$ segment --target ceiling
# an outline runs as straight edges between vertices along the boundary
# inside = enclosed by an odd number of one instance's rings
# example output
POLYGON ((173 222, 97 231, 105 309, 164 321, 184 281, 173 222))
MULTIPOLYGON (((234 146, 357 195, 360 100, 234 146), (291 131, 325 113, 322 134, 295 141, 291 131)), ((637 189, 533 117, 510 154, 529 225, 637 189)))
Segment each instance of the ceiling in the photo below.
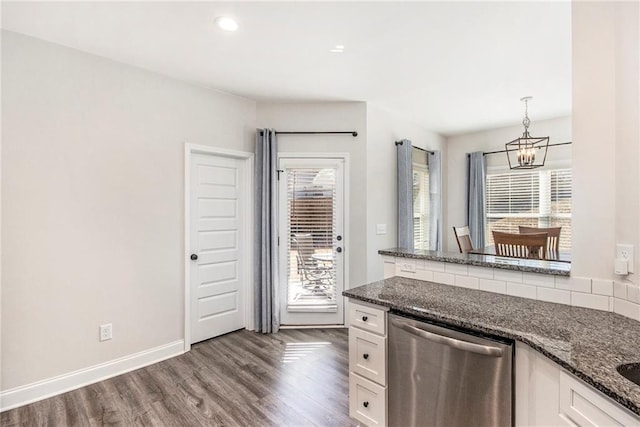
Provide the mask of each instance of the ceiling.
POLYGON ((531 94, 530 115, 535 130, 535 120, 569 115, 571 111, 571 2, 184 2, 2 2, 2 28, 64 45, 207 87, 218 89, 261 101, 366 101, 418 123, 433 131, 448 135, 519 123, 523 113, 520 97, 531 94), (234 33, 224 32, 214 25, 213 20, 220 15, 234 16, 241 27, 234 33), (344 53, 333 53, 329 50, 340 43, 345 46, 344 53))

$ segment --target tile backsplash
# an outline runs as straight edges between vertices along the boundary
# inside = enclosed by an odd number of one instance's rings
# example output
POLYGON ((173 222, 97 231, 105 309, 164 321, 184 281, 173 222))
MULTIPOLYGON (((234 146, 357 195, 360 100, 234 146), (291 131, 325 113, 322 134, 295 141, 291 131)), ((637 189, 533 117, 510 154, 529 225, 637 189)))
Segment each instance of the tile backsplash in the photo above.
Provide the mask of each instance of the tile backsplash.
POLYGON ((640 286, 635 284, 603 279, 580 277, 567 277, 544 274, 521 272, 488 267, 469 266, 460 264, 394 257, 383 256, 385 278, 399 276, 474 289, 551 302, 613 312, 640 321, 640 286))

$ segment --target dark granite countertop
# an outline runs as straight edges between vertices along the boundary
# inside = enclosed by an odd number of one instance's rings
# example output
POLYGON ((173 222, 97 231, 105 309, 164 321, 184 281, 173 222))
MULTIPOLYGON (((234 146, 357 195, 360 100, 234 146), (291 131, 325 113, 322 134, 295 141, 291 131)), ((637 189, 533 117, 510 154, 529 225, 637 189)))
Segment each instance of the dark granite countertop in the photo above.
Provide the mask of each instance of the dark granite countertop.
POLYGON ((534 300, 398 277, 394 277, 345 291, 344 296, 389 308, 393 311, 403 313, 465 329, 512 339, 525 343, 597 389, 609 396, 634 413, 640 415, 640 387, 620 375, 616 370, 617 365, 640 362, 640 322, 613 313, 534 300))
POLYGON ((379 254, 388 256, 437 261, 486 267, 490 267, 511 270, 536 273, 564 276, 570 276, 571 264, 567 262, 549 261, 501 257, 492 255, 469 254, 424 250, 411 250, 400 248, 391 248, 377 251, 379 254))

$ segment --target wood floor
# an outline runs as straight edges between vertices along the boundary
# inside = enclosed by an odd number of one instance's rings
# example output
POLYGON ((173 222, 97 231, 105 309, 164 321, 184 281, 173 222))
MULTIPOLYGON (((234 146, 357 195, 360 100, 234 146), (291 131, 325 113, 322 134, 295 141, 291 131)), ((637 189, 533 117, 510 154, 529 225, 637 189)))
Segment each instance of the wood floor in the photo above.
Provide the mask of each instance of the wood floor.
POLYGON ((5 412, 0 415, 0 426, 89 426, 112 425, 193 426, 355 426, 356 422, 348 417, 348 342, 346 329, 309 329, 305 330, 286 330, 270 335, 239 331, 194 345, 190 353, 61 395, 5 412))

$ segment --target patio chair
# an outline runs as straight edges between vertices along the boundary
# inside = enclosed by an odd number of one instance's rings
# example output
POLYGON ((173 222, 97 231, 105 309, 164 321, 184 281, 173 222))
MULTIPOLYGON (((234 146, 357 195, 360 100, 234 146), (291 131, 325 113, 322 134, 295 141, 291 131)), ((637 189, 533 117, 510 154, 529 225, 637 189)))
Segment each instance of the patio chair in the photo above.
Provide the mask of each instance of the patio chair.
POLYGON ((333 263, 321 262, 311 257, 315 252, 313 245, 313 239, 311 234, 295 234, 292 238, 292 247, 296 252, 297 267, 300 275, 303 288, 317 292, 325 293, 333 287, 333 263))

